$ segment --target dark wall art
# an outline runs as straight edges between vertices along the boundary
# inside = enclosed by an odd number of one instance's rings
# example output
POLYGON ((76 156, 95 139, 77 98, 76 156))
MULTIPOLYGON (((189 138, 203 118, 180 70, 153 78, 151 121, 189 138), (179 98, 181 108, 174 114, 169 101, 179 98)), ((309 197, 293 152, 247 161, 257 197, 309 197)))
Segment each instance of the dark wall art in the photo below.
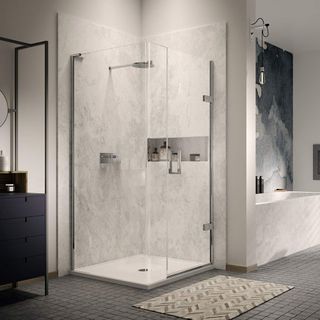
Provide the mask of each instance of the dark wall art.
POLYGON ((293 54, 266 42, 263 51, 261 46, 257 42, 256 51, 257 58, 256 91, 256 105, 257 109, 256 118, 256 127, 257 131, 256 142, 256 175, 264 177, 265 183, 265 192, 271 192, 277 189, 283 189, 292 190, 293 178, 293 73, 293 54), (258 80, 259 76, 259 69, 263 65, 265 69, 265 84, 260 85, 258 80))

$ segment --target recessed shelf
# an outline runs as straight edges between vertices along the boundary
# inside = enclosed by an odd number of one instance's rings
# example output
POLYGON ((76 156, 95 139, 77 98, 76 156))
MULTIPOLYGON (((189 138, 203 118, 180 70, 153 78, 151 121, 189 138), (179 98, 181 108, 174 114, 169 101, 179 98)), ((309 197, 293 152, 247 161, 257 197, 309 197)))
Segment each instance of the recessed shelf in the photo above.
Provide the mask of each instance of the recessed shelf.
MULTIPOLYGON (((176 152, 181 151, 181 161, 198 162, 203 162, 208 161, 208 144, 209 140, 208 136, 201 136, 197 137, 168 137, 168 144, 172 152, 176 152), (190 154, 200 154, 200 161, 190 161, 190 154)), ((166 138, 148 138, 148 152, 152 153, 156 147, 159 153, 161 147, 164 141, 166 141, 166 138)), ((164 161, 149 161, 152 162, 166 162, 164 161)))

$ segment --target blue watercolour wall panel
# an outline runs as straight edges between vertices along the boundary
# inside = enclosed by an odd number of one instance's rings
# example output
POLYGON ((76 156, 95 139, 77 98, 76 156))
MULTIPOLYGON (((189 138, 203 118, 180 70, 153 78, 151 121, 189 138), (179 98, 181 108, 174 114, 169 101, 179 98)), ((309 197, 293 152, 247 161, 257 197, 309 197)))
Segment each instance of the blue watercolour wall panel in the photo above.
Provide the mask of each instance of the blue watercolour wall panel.
POLYGON ((257 110, 256 115, 257 134, 256 139, 256 174, 265 178, 265 192, 271 192, 278 188, 283 188, 288 190, 292 190, 293 180, 293 83, 293 56, 291 53, 266 42, 263 58, 263 63, 265 70, 266 82, 263 86, 258 83, 259 69, 262 63, 262 48, 257 42, 256 51, 257 59, 256 90, 256 106, 257 110))

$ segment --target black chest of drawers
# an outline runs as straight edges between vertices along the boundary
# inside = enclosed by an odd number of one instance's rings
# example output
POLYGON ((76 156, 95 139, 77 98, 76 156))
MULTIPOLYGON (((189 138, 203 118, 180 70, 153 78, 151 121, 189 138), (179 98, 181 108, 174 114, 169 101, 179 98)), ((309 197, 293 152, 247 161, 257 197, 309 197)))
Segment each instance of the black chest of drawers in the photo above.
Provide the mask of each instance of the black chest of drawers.
POLYGON ((48 293, 48 288, 46 242, 46 198, 44 194, 19 193, 7 194, 0 193, 0 285, 10 283, 16 283, 20 281, 41 276, 45 276, 45 292, 48 293))

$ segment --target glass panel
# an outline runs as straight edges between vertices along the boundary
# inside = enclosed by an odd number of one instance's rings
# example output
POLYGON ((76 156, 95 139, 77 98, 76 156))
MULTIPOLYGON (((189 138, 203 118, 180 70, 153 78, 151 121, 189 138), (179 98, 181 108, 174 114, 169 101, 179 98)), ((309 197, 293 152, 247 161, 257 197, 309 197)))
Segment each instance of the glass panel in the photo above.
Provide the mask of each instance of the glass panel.
POLYGON ((166 48, 146 43, 142 43, 108 50, 85 54, 75 60, 74 148, 74 234, 75 238, 74 261, 74 271, 81 273, 146 285, 166 279, 166 229, 162 230, 159 224, 166 225, 164 205, 166 184, 159 183, 167 178, 167 161, 162 162, 158 171, 153 173, 148 160, 148 137, 158 134, 166 139, 166 118, 162 118, 166 107, 166 48), (156 215, 157 209, 161 212, 160 216, 156 215), (162 189, 158 195, 159 185, 162 189))
POLYGON ((210 231, 203 231, 203 225, 210 223, 210 154, 209 150, 210 142, 210 104, 203 102, 202 96, 209 93, 209 61, 181 51, 176 51, 169 49, 168 69, 170 70, 168 104, 168 142, 172 156, 172 171, 168 174, 167 189, 168 241, 168 276, 210 263, 210 231), (181 167, 179 162, 181 157, 181 167))
POLYGON ((152 62, 154 67, 149 69, 148 90, 148 150, 147 177, 147 191, 146 195, 147 215, 150 220, 150 251, 151 266, 161 274, 161 278, 165 279, 167 275, 167 215, 166 217, 167 181, 168 163, 166 153, 166 149, 160 149, 167 141, 167 48, 153 43, 148 43, 148 54, 152 62))

